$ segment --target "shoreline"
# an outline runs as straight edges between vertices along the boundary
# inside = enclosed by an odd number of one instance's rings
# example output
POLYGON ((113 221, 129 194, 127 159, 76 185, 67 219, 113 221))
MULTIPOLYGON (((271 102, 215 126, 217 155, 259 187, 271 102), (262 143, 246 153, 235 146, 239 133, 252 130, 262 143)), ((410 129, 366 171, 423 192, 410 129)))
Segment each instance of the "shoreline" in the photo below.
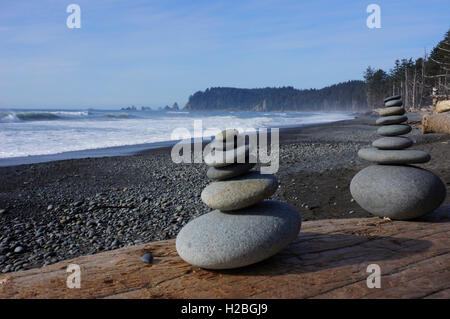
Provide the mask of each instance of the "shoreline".
MULTIPOLYGON (((4 210, 0 215, 0 257, 0 272, 18 271, 55 263, 61 260, 159 240, 175 238, 182 226, 194 218, 210 211, 200 198, 201 191, 210 182, 206 177, 207 166, 203 164, 174 164, 170 158, 170 147, 146 150, 134 155, 73 159, 16 166, 0 167, 0 210, 4 210), (18 253, 14 252, 17 247, 23 247, 18 253)), ((285 129, 280 135, 280 168, 276 174, 281 186, 272 198, 286 202, 294 207, 301 213, 303 221, 339 218, 355 218, 372 216, 360 208, 352 199, 348 188, 351 178, 362 168, 370 164, 357 158, 357 150, 370 144, 376 135, 376 130, 374 117, 360 117, 356 119, 297 128, 285 129)), ((423 135, 415 128, 410 135, 417 143, 412 147, 431 153, 432 161, 420 166, 434 171, 450 188, 450 158, 449 153, 450 135, 432 134, 423 135)), ((448 196, 443 205, 450 204, 448 196)))
MULTIPOLYGON (((0 158, 0 167, 4 167, 25 165, 42 163, 67 160, 90 158, 98 158, 122 156, 131 156, 140 154, 150 150, 159 149, 169 149, 182 140, 170 140, 165 141, 128 145, 124 145, 109 147, 70 151, 52 154, 32 155, 4 158, 0 158)), ((280 135, 291 130, 294 130, 307 127, 325 125, 350 120, 341 120, 339 121, 307 124, 296 126, 289 126, 279 127, 280 135)), ((208 137, 202 137, 202 143, 204 144, 210 142, 213 136, 208 137)), ((195 141, 190 141, 191 145, 193 145, 195 141)), ((268 130, 276 127, 269 127, 268 130)))

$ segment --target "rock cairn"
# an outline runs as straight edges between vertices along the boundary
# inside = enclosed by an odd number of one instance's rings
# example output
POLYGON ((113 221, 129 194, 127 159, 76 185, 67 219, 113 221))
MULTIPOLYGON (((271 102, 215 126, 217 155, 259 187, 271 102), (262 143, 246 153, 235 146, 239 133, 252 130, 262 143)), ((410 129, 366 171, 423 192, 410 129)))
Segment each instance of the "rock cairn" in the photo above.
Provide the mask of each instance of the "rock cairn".
POLYGON ((275 193, 278 187, 278 182, 274 175, 265 175, 251 169, 255 166, 256 160, 251 154, 253 145, 238 141, 239 132, 235 130, 225 130, 218 134, 208 146, 204 160, 209 167, 207 177, 214 181, 204 189, 201 195, 202 201, 214 210, 191 221, 182 228, 176 239, 176 248, 181 258, 192 265, 208 269, 228 269, 246 266, 263 260, 279 252, 297 237, 301 224, 300 214, 291 206, 282 202, 271 200, 265 200, 275 193))
POLYGON ((374 141, 371 148, 365 148, 358 151, 359 158, 378 164, 367 167, 354 176, 350 185, 350 190, 353 197, 360 206, 369 212, 377 216, 400 220, 406 220, 416 218, 431 212, 440 206, 446 196, 446 187, 439 177, 427 170, 409 165, 429 162, 431 158, 427 152, 416 150, 407 150, 413 143, 412 139, 403 135, 408 133, 412 130, 410 125, 404 124, 407 120, 400 95, 388 97, 384 100, 385 108, 379 111, 380 117, 375 123, 380 126, 376 132, 383 137, 374 141))

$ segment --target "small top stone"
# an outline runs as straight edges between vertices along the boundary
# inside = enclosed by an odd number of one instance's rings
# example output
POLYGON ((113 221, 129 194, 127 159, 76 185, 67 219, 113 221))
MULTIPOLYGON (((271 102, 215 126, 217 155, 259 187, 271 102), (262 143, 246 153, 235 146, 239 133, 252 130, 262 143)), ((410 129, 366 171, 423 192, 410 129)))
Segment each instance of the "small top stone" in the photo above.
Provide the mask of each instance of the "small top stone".
POLYGON ((250 146, 248 145, 243 145, 235 149, 224 151, 217 150, 211 151, 205 155, 204 160, 205 164, 209 166, 216 167, 221 167, 229 165, 236 163, 245 163, 249 154, 250 150, 250 146))
POLYGON ((232 141, 239 133, 239 131, 235 129, 226 129, 219 133, 215 136, 215 140, 220 141, 232 141))
POLYGON ((212 149, 217 150, 232 150, 236 148, 238 146, 236 145, 234 140, 229 141, 231 142, 227 142, 216 140, 215 140, 210 143, 209 143, 208 147, 212 150, 212 149))
POLYGON ((384 99, 384 101, 385 103, 391 100, 401 99, 401 95, 395 95, 388 97, 384 99))
POLYGON ((385 107, 387 107, 402 106, 403 104, 403 103, 401 99, 397 100, 391 100, 387 102, 385 102, 385 107))

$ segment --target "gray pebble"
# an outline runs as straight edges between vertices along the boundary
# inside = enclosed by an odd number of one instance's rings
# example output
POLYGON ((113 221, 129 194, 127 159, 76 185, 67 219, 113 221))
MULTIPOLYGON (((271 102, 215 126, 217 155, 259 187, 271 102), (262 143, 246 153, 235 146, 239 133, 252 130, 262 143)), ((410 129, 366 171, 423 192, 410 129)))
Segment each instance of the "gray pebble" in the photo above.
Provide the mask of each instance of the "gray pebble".
POLYGON ((385 102, 385 107, 387 107, 402 106, 403 104, 403 103, 401 99, 394 99, 396 100, 392 100, 385 102))
POLYGON ((211 208, 225 211, 242 209, 257 203, 271 196, 278 189, 278 182, 274 175, 262 174, 255 171, 237 178, 224 181, 219 181, 211 183, 202 191, 201 196, 202 201, 211 208))
POLYGON ((358 151, 358 156, 362 159, 380 164, 410 164, 425 163, 431 160, 430 155, 426 152, 418 150, 382 150, 375 148, 365 148, 358 151))
POLYGON ((146 254, 141 257, 141 260, 146 263, 152 263, 153 259, 153 256, 149 253, 146 254))
POLYGON ((405 134, 410 133, 412 129, 411 126, 403 124, 396 124, 392 125, 389 125, 378 128, 377 132, 379 135, 386 136, 396 136, 405 134))
POLYGON ((376 124, 379 125, 384 125, 399 124, 404 122, 408 120, 408 117, 404 115, 392 115, 394 116, 389 116, 381 117, 376 120, 376 124))
POLYGON ((385 137, 375 140, 372 144, 372 146, 382 150, 399 150, 407 148, 413 145, 413 140, 407 137, 401 136, 397 136, 393 137, 385 137))

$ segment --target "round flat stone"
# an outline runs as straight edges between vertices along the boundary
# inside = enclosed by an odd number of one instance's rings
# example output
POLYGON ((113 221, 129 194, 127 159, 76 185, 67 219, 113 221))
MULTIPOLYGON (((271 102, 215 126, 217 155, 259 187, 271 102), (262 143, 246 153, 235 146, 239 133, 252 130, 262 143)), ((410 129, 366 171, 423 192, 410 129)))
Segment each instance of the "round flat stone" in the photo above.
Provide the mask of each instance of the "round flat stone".
POLYGON ((358 151, 358 156, 362 159, 380 164, 409 164, 426 163, 431 159, 430 155, 426 152, 418 150, 382 150, 375 148, 366 148, 358 151))
POLYGON ((403 103, 401 99, 397 99, 399 100, 391 100, 387 102, 385 102, 385 107, 387 107, 402 106, 403 104, 403 103))
POLYGON ((208 146, 212 151, 212 149, 219 150, 232 150, 235 148, 235 144, 233 139, 231 142, 226 142, 215 140, 208 144, 208 146))
POLYGON ((400 136, 397 136, 393 137, 385 137, 375 140, 372 144, 372 146, 382 150, 401 150, 409 147, 413 145, 413 140, 407 137, 400 136))
POLYGON ((211 208, 226 211, 236 210, 251 206, 271 196, 278 189, 278 182, 274 175, 267 174, 262 174, 255 171, 235 179, 214 182, 210 184, 202 191, 201 196, 202 201, 211 208))
POLYGON ((376 120, 376 124, 379 125, 384 125, 399 124, 404 122, 408 120, 408 117, 404 115, 396 115, 392 116, 388 116, 379 118, 376 120))
POLYGON ((217 150, 209 152, 205 155, 204 160, 205 164, 209 166, 216 167, 221 167, 233 164, 238 163, 242 160, 243 163, 245 163, 250 151, 249 144, 243 145, 235 149, 224 151, 217 150))
POLYGON ((388 97, 384 99, 384 103, 385 103, 391 100, 396 100, 401 99, 401 95, 394 95, 389 97, 388 97))
POLYGON ((389 125, 378 128, 377 132, 379 135, 386 136, 396 136, 405 134, 409 133, 412 129, 411 126, 403 124, 395 124, 393 125, 389 125))
POLYGON ((397 107, 389 107, 381 109, 378 109, 377 111, 380 116, 388 116, 397 115, 401 115, 405 114, 405 109, 402 107, 395 106, 397 107))
POLYGON ((256 162, 256 161, 253 163, 246 163, 242 164, 238 163, 223 167, 210 167, 207 172, 207 176, 209 179, 216 180, 223 180, 233 178, 242 175, 246 173, 255 166, 256 162))
POLYGON ((301 217, 294 207, 282 202, 267 200, 246 209, 231 213, 226 213, 216 210, 198 217, 187 224, 182 228, 176 239, 176 248, 180 257, 187 262, 195 266, 208 269, 231 269, 250 265, 259 262, 272 256, 282 250, 297 237, 301 227, 301 217))
POLYGON ((416 218, 432 212, 441 205, 446 196, 446 187, 439 177, 429 171, 419 168, 410 166, 373 165, 362 170, 351 179, 350 190, 353 197, 360 206, 367 211, 377 216, 384 217, 388 217, 392 219, 404 220, 416 218))
POLYGON ((215 140, 220 141, 233 141, 235 137, 239 134, 239 131, 235 129, 226 129, 219 133, 215 136, 215 140))

